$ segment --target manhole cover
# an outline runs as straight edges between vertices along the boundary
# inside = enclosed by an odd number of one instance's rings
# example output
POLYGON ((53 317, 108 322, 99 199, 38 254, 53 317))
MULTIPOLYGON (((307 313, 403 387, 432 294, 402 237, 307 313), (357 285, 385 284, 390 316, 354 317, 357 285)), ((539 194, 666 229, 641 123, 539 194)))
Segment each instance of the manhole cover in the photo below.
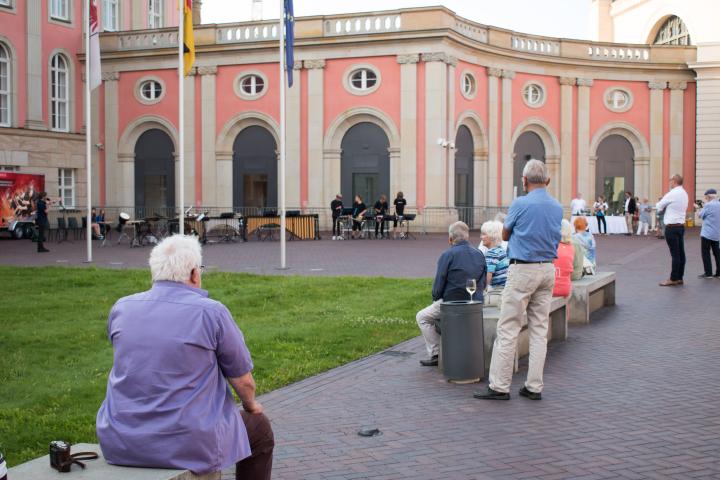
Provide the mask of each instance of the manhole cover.
POLYGON ((415 352, 399 351, 391 350, 387 350, 380 353, 383 355, 393 356, 400 357, 407 357, 415 354, 413 353, 415 352))

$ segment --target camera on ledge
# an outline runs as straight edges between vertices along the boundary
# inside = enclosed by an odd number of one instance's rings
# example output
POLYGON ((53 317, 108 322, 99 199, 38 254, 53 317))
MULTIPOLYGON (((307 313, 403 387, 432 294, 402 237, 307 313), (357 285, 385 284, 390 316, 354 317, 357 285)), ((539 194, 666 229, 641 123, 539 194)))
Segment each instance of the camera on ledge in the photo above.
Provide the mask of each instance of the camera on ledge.
POLYGON ((72 461, 70 452, 71 450, 69 443, 62 441, 51 441, 49 447, 50 466, 54 469, 60 472, 69 472, 72 465, 72 461))

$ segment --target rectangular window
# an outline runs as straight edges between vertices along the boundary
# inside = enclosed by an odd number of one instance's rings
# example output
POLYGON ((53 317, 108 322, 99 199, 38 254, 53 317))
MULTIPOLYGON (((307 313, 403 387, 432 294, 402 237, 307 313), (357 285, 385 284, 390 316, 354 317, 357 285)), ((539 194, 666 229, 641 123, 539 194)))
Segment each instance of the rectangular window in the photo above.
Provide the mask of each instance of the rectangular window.
POLYGON ((0 6, 12 7, 12 0, 0 0, 0 6))
POLYGON ((163 4, 163 0, 148 0, 148 28, 163 28, 163 11, 164 9, 163 4))
POLYGON ((69 7, 69 0, 50 0, 50 14, 51 18, 59 20, 68 21, 70 20, 69 7))
POLYGON ((58 171, 58 197, 66 208, 75 208, 75 169, 61 168, 58 171))
POLYGON ((56 54, 53 58, 51 65, 51 126, 52 130, 65 132, 69 131, 69 88, 67 64, 66 60, 60 54, 56 54))
POLYGON ((11 126, 10 93, 10 59, 4 46, 0 43, 0 126, 7 127, 11 126))
POLYGON ((102 7, 102 15, 103 31, 119 31, 119 11, 118 0, 104 0, 102 7))

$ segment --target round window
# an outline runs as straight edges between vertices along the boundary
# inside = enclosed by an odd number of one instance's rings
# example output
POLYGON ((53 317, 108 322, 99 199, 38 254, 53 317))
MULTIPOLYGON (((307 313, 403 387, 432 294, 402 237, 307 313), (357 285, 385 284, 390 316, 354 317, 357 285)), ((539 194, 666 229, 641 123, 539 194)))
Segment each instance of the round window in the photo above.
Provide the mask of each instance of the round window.
POLYGON ((249 75, 245 76, 240 79, 240 88, 243 94, 250 96, 255 96, 259 95, 264 91, 265 87, 265 80, 261 76, 254 74, 249 75))
POLYGON ((469 73, 465 73, 462 78, 462 87, 461 85, 463 95, 468 98, 472 98, 475 96, 477 89, 476 79, 473 75, 469 73))
POLYGON ((147 101, 153 101, 157 100, 162 96, 163 90, 162 85, 159 81, 153 80, 148 80, 141 83, 140 88, 140 93, 143 99, 147 101))
POLYGON ((609 110, 617 112, 624 112, 630 109, 632 105, 632 96, 628 90, 617 88, 612 88, 607 91, 605 95, 605 105, 609 110))
POLYGON ((364 91, 372 89, 376 85, 378 81, 377 75, 373 70, 366 68, 362 68, 352 72, 350 76, 350 85, 355 89, 360 91, 364 91))
POLYGON ((543 105, 545 100, 545 92, 542 86, 538 84, 534 83, 529 83, 524 87, 523 92, 523 98, 526 104, 531 107, 539 107, 543 105))

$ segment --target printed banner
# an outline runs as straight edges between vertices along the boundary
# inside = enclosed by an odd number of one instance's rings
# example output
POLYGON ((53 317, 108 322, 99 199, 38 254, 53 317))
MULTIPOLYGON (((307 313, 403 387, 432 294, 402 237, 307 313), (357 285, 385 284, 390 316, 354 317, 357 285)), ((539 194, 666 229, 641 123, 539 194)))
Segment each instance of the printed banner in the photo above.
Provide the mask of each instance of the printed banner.
POLYGON ((34 205, 38 195, 45 187, 45 182, 44 175, 21 174, 10 172, 0 172, 0 227, 6 227, 11 223, 18 219, 23 219, 31 216, 34 212, 34 205))

